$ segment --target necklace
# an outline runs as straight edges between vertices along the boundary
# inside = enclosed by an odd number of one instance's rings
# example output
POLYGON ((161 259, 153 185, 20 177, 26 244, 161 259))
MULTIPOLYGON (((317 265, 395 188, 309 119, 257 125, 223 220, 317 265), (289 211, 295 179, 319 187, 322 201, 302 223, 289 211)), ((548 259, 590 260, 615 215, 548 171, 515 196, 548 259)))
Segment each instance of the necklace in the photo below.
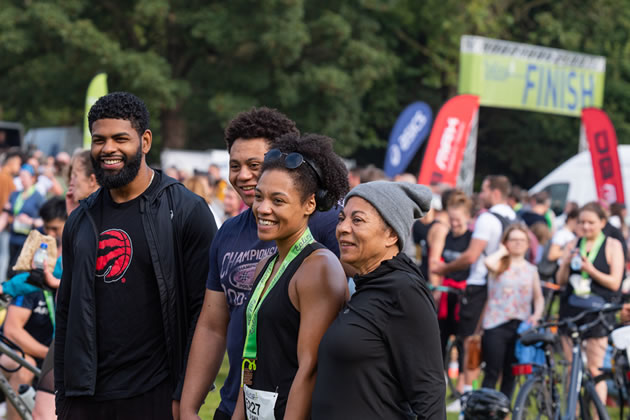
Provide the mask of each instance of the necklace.
POLYGON ((149 188, 152 183, 154 179, 155 171, 151 169, 152 173, 150 180, 146 188, 145 189, 145 190, 149 188))

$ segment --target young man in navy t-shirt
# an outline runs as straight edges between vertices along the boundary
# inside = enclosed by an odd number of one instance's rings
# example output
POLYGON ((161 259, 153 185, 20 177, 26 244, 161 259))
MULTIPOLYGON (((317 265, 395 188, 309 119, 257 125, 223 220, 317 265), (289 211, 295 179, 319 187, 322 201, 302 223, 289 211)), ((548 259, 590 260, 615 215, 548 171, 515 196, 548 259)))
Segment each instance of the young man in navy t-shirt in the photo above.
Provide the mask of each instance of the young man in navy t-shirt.
MULTIPOLYGON (((218 232, 211 246, 207 288, 203 308, 198 321, 189 356, 180 408, 181 419, 197 419, 197 413, 217 375, 227 347, 230 369, 221 392, 221 402, 214 416, 215 420, 229 419, 234 411, 240 385, 241 360, 244 342, 243 325, 244 303, 253 283, 256 266, 261 259, 276 252, 275 243, 258 240, 256 222, 251 209, 254 198, 254 193, 263 160, 272 140, 290 132, 298 133, 295 123, 279 112, 268 108, 254 108, 235 117, 226 128, 225 137, 230 157, 230 182, 249 208, 239 215, 227 220, 218 232)), ((322 213, 316 212, 309 221, 309 226, 315 239, 339 256, 339 250, 335 235, 339 209, 322 213)))

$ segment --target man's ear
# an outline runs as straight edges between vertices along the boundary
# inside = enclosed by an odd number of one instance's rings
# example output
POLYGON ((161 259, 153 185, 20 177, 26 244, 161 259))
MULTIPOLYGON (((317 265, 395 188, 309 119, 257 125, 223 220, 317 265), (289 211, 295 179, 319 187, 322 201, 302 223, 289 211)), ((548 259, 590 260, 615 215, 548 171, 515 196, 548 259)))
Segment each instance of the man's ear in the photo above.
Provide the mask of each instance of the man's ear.
POLYGON ((151 148, 152 142, 152 134, 151 130, 147 129, 143 134, 141 138, 142 146, 142 151, 144 155, 148 154, 151 148))

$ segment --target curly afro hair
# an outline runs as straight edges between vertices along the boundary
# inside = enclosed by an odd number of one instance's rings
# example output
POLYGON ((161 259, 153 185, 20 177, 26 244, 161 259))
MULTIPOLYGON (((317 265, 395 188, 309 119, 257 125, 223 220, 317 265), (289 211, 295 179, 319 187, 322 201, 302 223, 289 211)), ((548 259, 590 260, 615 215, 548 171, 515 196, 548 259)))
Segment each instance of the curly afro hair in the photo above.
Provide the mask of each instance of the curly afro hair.
POLYGON ((296 152, 302 155, 307 162, 318 168, 321 175, 321 186, 318 180, 318 175, 305 163, 294 169, 286 169, 284 159, 279 159, 262 163, 261 174, 267 170, 279 168, 288 172, 292 176, 297 189, 301 192, 301 197, 303 201, 320 190, 326 190, 325 202, 329 204, 320 210, 328 210, 333 205, 341 200, 349 190, 348 177, 348 171, 343 161, 333 150, 333 139, 323 135, 315 134, 307 134, 301 137, 294 133, 289 133, 271 142, 271 149, 276 148, 287 154, 296 152))
POLYGON ((292 133, 299 136, 299 132, 294 121, 290 120, 287 116, 275 109, 265 107, 255 108, 239 113, 228 125, 225 130, 224 136, 229 153, 234 142, 238 139, 246 139, 263 138, 269 141, 272 141, 281 136, 288 133, 292 133))
POLYGON ((88 120, 90 132, 92 131, 92 127, 94 122, 101 119, 115 119, 128 120, 140 137, 149 127, 149 112, 144 102, 136 96, 127 92, 114 92, 101 97, 91 108, 88 114, 88 120))

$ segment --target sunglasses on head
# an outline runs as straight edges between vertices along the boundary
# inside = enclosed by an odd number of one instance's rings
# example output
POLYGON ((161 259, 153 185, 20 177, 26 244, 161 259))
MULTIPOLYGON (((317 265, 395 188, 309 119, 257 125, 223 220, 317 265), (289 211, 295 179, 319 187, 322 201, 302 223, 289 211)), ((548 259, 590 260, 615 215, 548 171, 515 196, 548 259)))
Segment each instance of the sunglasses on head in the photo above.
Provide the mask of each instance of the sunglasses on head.
POLYGON ((321 173, 319 169, 316 165, 305 158, 302 154, 295 152, 289 153, 285 153, 276 148, 270 150, 265 154, 264 158, 264 162, 272 162, 282 158, 284 158, 284 164, 285 168, 290 169, 295 169, 299 167, 303 164, 305 164, 309 166, 315 174, 317 178, 318 185, 321 185, 322 181, 321 173))

